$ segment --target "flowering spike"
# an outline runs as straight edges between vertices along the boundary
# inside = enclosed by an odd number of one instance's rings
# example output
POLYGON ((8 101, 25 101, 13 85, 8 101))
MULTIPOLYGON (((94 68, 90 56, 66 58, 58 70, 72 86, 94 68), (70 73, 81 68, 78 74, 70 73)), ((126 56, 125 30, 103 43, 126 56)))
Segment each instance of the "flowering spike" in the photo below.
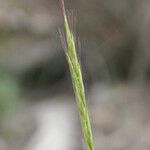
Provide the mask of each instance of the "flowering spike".
POLYGON ((64 0, 60 0, 60 5, 64 16, 65 14, 66 16, 65 4, 64 5, 64 0))
POLYGON ((88 150, 94 150, 93 138, 92 135, 90 122, 88 110, 86 102, 84 85, 83 80, 82 74, 81 67, 79 60, 77 56, 77 53, 79 53, 79 51, 77 51, 77 46, 79 49, 80 45, 80 44, 78 40, 75 36, 72 29, 74 24, 75 23, 73 19, 72 20, 69 18, 73 18, 73 14, 68 13, 66 14, 64 2, 64 0, 61 0, 61 4, 64 17, 64 21, 65 31, 64 33, 60 31, 61 41, 62 41, 62 45, 66 51, 65 53, 68 62, 72 80, 74 91, 78 108, 79 112, 82 129, 85 143, 86 143, 87 149, 88 150), (66 16, 69 14, 70 17, 66 16), (70 25, 72 22, 72 26, 70 25), (70 19, 69 21, 67 20, 70 19))

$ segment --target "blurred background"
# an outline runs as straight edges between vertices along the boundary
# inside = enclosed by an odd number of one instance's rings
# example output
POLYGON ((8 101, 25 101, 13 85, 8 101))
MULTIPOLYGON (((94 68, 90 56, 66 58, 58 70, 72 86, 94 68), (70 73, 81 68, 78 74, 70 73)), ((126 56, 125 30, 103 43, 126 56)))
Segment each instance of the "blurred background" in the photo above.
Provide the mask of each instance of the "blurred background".
MULTIPOLYGON (((58 31, 63 25, 63 21, 59 1, 55 0, 0 0, 0 150, 81 150, 85 149, 77 110, 71 83, 68 67, 64 53, 61 46, 58 31)), ((75 15, 77 19, 76 31, 80 39, 81 45, 81 61, 85 82, 87 99, 90 113, 95 145, 96 150, 150 150, 150 55, 150 0, 98 0, 66 0, 66 7, 70 10, 75 10, 75 15)))

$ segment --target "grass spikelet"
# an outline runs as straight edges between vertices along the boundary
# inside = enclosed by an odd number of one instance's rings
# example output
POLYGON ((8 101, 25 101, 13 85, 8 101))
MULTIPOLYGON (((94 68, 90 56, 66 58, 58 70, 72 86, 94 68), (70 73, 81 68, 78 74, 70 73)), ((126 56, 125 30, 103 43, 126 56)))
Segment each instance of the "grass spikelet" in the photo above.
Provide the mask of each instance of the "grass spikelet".
POLYGON ((94 150, 93 138, 92 135, 90 122, 89 115, 86 102, 84 85, 83 83, 83 79, 82 75, 81 66, 78 59, 77 54, 77 42, 70 24, 69 23, 67 14, 65 9, 64 0, 61 0, 61 5, 63 13, 64 19, 64 27, 65 29, 64 34, 61 30, 60 33, 62 44, 62 45, 64 49, 69 66, 70 71, 73 85, 75 95, 78 108, 79 112, 82 129, 84 137, 84 140, 87 147, 87 150, 94 150))

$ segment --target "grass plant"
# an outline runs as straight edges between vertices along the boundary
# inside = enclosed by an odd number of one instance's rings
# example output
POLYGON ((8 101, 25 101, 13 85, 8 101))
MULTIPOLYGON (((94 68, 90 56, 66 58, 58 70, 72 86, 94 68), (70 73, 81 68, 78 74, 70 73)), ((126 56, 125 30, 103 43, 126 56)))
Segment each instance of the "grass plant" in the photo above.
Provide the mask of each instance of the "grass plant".
POLYGON ((64 2, 64 0, 61 0, 61 4, 63 13, 64 21, 64 32, 62 31, 60 31, 61 40, 66 56, 68 62, 71 75, 73 86, 74 91, 79 112, 80 119, 83 133, 84 140, 87 148, 87 150, 94 150, 94 147, 92 133, 91 128, 90 121, 87 104, 85 95, 85 91, 82 74, 81 65, 79 59, 77 55, 77 47, 78 43, 76 39, 75 35, 73 31, 73 26, 74 24, 70 17, 70 13, 68 12, 66 13, 64 2))

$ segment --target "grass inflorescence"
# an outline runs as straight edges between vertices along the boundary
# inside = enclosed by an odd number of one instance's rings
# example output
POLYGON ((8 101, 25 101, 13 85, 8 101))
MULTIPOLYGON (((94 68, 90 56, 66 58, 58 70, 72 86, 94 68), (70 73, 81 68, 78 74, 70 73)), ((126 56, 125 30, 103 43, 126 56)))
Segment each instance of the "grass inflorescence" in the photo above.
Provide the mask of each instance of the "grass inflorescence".
POLYGON ((81 67, 77 54, 77 43, 78 43, 74 35, 73 29, 71 28, 71 24, 68 19, 68 12, 67 14, 65 8, 64 4, 64 0, 61 0, 61 4, 63 13, 64 21, 64 27, 65 31, 64 32, 60 31, 60 33, 62 45, 64 49, 69 66, 70 71, 73 85, 75 95, 78 108, 79 112, 82 129, 84 137, 84 140, 87 147, 87 150, 94 150, 94 147, 92 134, 89 116, 86 100, 85 95, 85 91, 84 87, 82 74, 81 67))

